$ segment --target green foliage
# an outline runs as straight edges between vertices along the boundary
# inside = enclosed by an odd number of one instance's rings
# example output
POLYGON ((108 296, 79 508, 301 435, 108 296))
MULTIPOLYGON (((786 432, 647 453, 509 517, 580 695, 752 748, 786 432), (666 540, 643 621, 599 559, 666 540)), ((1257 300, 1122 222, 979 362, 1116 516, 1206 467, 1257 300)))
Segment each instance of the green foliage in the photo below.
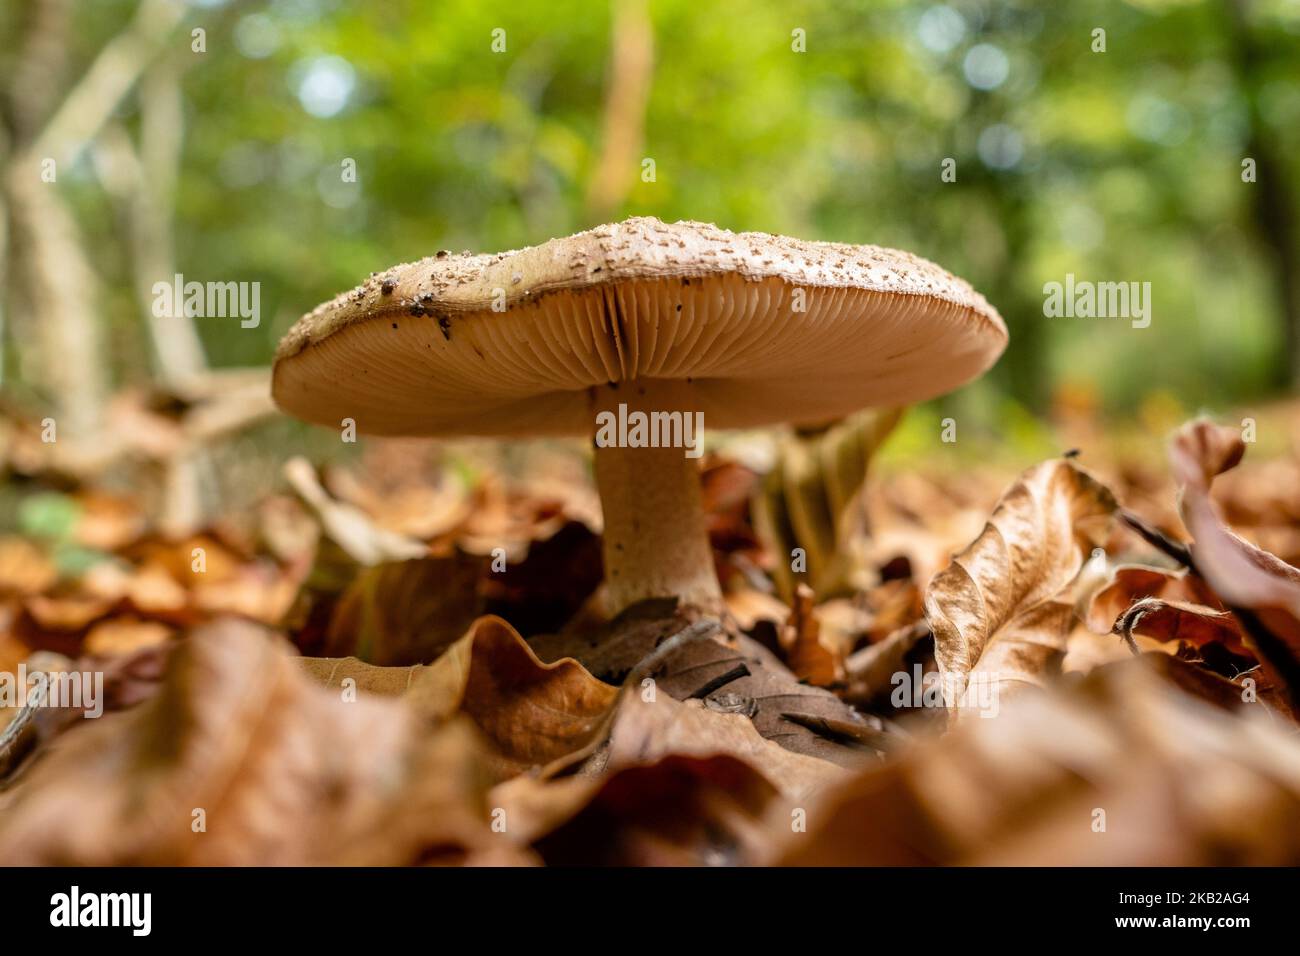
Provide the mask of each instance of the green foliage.
MULTIPOLYGON (((923 3, 652 0, 655 66, 640 154, 656 160, 657 181, 643 183, 633 167, 622 215, 642 213, 827 239, 900 246, 936 260, 983 290, 1008 319, 1013 342, 994 379, 1009 395, 1041 414, 1055 385, 1092 391, 1115 412, 1130 409, 1151 389, 1167 390, 1191 405, 1258 397, 1281 381, 1283 321, 1275 264, 1239 166, 1253 143, 1266 145, 1292 183, 1300 172, 1300 7, 1284 0, 1249 3, 1245 29, 1253 54, 1246 58, 1226 0, 923 3), (1125 321, 1044 318, 1042 286, 1070 272, 1081 279, 1152 282, 1155 316, 1149 329, 1133 330, 1125 321), (1007 74, 989 90, 972 83, 968 67, 981 53, 1007 74), (957 182, 941 182, 941 162, 955 159, 957 182), (807 52, 791 50, 795 28, 806 31, 807 52), (1106 30, 1106 52, 1091 50, 1096 28, 1106 30)), ((204 319, 203 339, 219 365, 267 362, 279 336, 300 313, 375 270, 443 248, 489 250, 519 247, 590 225, 585 196, 599 159, 610 53, 611 7, 577 0, 536 2, 275 0, 268 4, 205 4, 189 20, 208 28, 208 53, 190 54, 188 27, 179 38, 187 126, 177 206, 178 266, 189 279, 260 280, 265 321, 256 331, 204 319), (339 108, 308 109, 304 83, 347 93, 339 108), (505 30, 506 50, 492 52, 493 30, 505 30), (344 182, 339 170, 355 160, 357 183, 344 182)), ((102 265, 115 283, 104 307, 117 327, 137 323, 110 207, 94 200, 87 175, 82 206, 102 265)), ((76 48, 82 66, 134 8, 126 2, 91 4, 76 48)))
POLYGON ((80 508, 74 500, 64 495, 52 492, 44 492, 25 497, 18 507, 18 528, 21 533, 31 537, 52 540, 65 540, 70 538, 80 517, 80 508))
POLYGON ((73 498, 54 492, 43 492, 22 497, 17 508, 17 530, 22 534, 40 541, 46 546, 61 577, 77 577, 98 563, 113 558, 103 552, 81 546, 73 538, 82 513, 80 505, 73 498))

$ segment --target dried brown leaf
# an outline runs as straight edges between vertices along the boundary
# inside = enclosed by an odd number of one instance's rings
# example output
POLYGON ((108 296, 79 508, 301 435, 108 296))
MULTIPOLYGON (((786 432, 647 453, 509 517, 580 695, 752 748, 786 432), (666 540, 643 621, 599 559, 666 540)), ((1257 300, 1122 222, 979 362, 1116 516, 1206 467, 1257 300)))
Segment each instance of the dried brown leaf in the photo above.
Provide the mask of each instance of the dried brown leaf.
POLYGON ((983 708, 986 694, 997 695, 1021 685, 1041 685, 1058 671, 1075 618, 1074 596, 1068 593, 1117 505, 1109 490, 1068 460, 1050 460, 1028 471, 1005 492, 980 536, 929 582, 924 605, 935 640, 935 655, 951 717, 983 708), (973 693, 972 680, 978 682, 979 700, 973 693))
POLYGON ((571 658, 544 665, 508 623, 491 616, 482 618, 430 665, 380 668, 355 659, 302 658, 301 667, 328 687, 355 689, 385 696, 399 696, 422 717, 433 722, 446 721, 459 712, 470 718, 492 743, 500 779, 570 756, 604 739, 609 712, 617 695, 617 689, 598 680, 571 658))
POLYGON ((226 620, 206 626, 179 645, 157 695, 132 710, 83 722, 61 736, 12 789, 0 795, 0 862, 8 864, 120 865, 381 864, 458 861, 503 851, 502 835, 492 833, 484 800, 488 778, 479 759, 476 734, 466 721, 433 732, 403 704, 366 697, 351 701, 306 679, 286 643, 252 624, 226 620))
POLYGON ((1214 478, 1235 466, 1244 455, 1245 444, 1239 431, 1202 419, 1187 424, 1177 432, 1170 446, 1170 462, 1176 479, 1182 484, 1181 515, 1194 540, 1190 548, 1196 570, 1244 623, 1250 637, 1250 644, 1266 669, 1289 694, 1292 712, 1300 713, 1300 571, 1228 530, 1209 494, 1214 478))
POLYGON ((565 789, 559 792, 535 791, 531 798, 532 826, 545 834, 535 839, 532 846, 547 864, 558 865, 679 866, 704 865, 738 865, 753 862, 771 850, 772 836, 763 824, 772 807, 782 801, 770 782, 745 762, 726 755, 704 757, 672 755, 651 764, 629 766, 595 782, 561 781, 565 789), (549 818, 539 813, 543 805, 558 798, 569 802, 564 808, 551 804, 549 818))
MULTIPOLYGON (((882 729, 878 718, 864 717, 827 690, 801 683, 771 651, 750 637, 721 634, 687 643, 666 657, 647 677, 659 691, 679 700, 696 697, 750 716, 760 735, 792 751, 847 766, 855 766, 875 758, 875 750, 845 734, 815 731, 809 724, 830 728, 838 722, 859 727, 868 735, 882 729)), ((631 669, 669 639, 692 624, 688 615, 677 613, 675 600, 650 600, 630 608, 592 634, 571 634, 532 641, 541 656, 548 659, 559 653, 570 653, 603 679, 621 684, 631 669)))
POLYGON ((657 695, 652 702, 639 693, 625 694, 615 716, 607 748, 603 755, 603 768, 614 770, 640 763, 649 763, 671 754, 701 756, 727 754, 743 761, 761 773, 785 796, 801 798, 845 773, 842 768, 827 761, 789 751, 762 737, 745 715, 717 710, 698 700, 680 702, 664 695, 657 695))
POLYGON ((346 589, 334 607, 321 656, 337 657, 350 656, 381 666, 403 666, 432 660, 464 634, 483 611, 484 603, 478 587, 487 565, 481 558, 459 555, 382 564, 362 570, 346 589))
POLYGON ((944 737, 923 743, 885 767, 859 774, 816 795, 806 806, 808 832, 789 834, 788 809, 775 807, 772 827, 787 830, 777 862, 796 865, 983 864, 1022 865, 1172 865, 1295 864, 1300 861, 1300 742, 1257 705, 1243 702, 1231 684, 1165 655, 1146 655, 1097 669, 1068 690, 1012 700, 998 721, 971 720, 944 737), (1184 686, 1214 681, 1195 692, 1216 706, 1186 695, 1169 678, 1184 686))
POLYGON ((820 687, 829 687, 843 678, 844 649, 830 646, 821 638, 821 626, 814 609, 814 593, 806 584, 798 584, 795 589, 793 604, 781 633, 781 642, 788 666, 798 678, 820 687))

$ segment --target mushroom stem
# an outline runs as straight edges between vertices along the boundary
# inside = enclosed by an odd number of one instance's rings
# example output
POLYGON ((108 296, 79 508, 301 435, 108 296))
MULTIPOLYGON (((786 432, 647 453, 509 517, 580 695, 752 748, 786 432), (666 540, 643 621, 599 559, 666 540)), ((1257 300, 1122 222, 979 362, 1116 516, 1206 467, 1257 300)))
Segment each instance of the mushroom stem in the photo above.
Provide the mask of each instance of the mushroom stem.
POLYGON ((722 602, 706 528, 697 460, 686 457, 681 447, 647 448, 597 447, 594 454, 595 474, 604 516, 604 560, 608 607, 612 615, 646 598, 673 596, 688 604, 717 612, 722 602))

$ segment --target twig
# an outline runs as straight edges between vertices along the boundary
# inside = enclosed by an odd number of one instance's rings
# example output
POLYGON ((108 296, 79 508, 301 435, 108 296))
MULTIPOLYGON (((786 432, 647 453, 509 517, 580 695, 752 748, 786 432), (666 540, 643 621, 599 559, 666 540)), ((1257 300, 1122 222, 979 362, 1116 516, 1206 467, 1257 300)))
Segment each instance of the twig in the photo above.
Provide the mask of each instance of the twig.
POLYGON ((1152 546, 1184 567, 1191 568, 1195 565, 1190 551, 1185 545, 1175 541, 1134 513, 1126 509, 1120 509, 1118 513, 1121 520, 1152 546))
POLYGON ((719 689, 743 677, 750 676, 751 672, 746 664, 742 662, 723 673, 713 678, 689 695, 687 699, 704 699, 719 689))
POLYGON ((646 677, 655 671, 667 658, 686 645, 705 638, 711 637, 721 629, 721 623, 715 619, 708 618, 697 621, 663 641, 639 661, 628 673, 623 682, 623 687, 635 687, 646 677))
POLYGON ((0 779, 2 779, 20 762, 35 743, 35 720, 37 712, 45 703, 48 692, 48 684, 38 684, 29 692, 29 698, 23 707, 0 732, 0 779))
POLYGON ((865 723, 858 724, 817 715, 794 712, 781 712, 781 717, 826 738, 849 746, 867 748, 877 751, 886 751, 898 743, 884 727, 882 720, 880 730, 865 723))

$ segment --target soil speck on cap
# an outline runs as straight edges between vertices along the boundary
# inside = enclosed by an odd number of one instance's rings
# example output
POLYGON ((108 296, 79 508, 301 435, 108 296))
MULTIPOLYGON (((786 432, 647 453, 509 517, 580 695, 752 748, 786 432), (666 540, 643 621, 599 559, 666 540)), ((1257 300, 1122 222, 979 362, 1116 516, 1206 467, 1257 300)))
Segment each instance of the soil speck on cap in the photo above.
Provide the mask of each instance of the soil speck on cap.
POLYGON ((450 341, 451 337, 451 324, 450 319, 447 315, 438 316, 438 322, 440 330, 447 341, 450 341))
POLYGON ((445 259, 449 254, 448 250, 438 250, 435 255, 435 259, 445 259))
POLYGON ((398 324, 394 321, 391 325, 392 329, 396 330, 397 328, 398 330, 398 324))
POLYGON ((395 283, 392 279, 386 278, 381 282, 381 293, 384 295, 389 295, 395 290, 395 283))

